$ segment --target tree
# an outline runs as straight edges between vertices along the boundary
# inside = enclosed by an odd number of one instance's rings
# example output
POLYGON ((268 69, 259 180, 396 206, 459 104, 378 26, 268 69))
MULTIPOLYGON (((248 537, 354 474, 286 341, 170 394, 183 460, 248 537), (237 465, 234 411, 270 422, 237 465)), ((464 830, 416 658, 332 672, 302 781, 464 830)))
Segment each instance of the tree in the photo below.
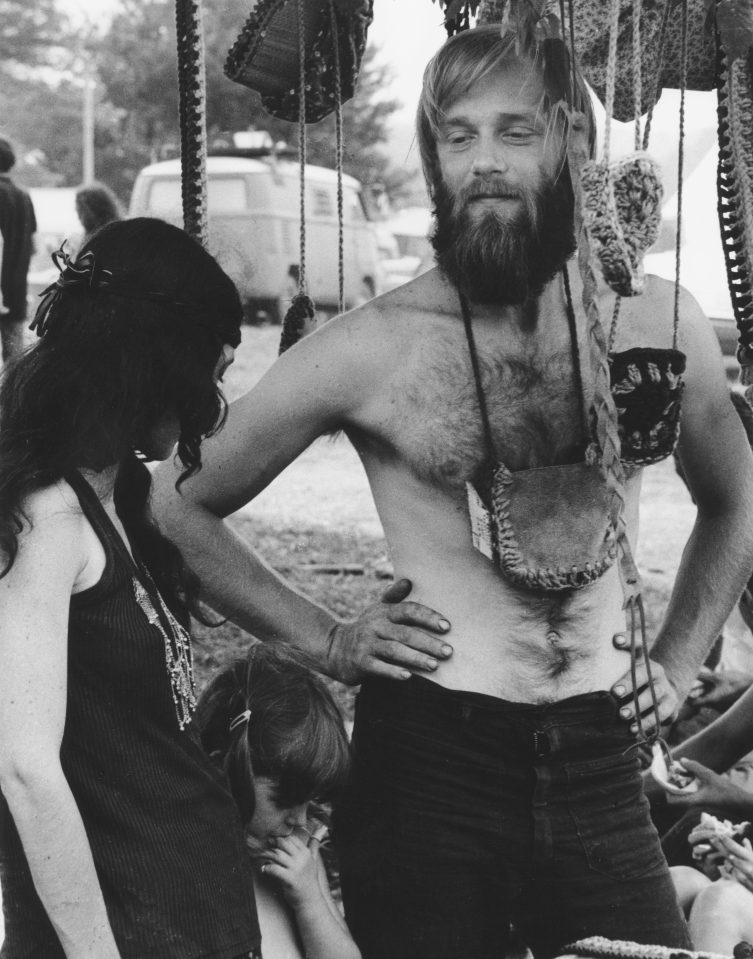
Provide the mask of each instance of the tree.
POLYGON ((62 39, 67 30, 67 24, 57 8, 55 0, 0 0, 0 68, 5 72, 14 65, 19 64, 30 66, 48 63, 54 51, 60 47, 62 39))
MULTIPOLYGON (((122 6, 97 48, 96 60, 105 98, 117 112, 119 135, 102 156, 99 152, 97 160, 99 174, 121 193, 140 167, 175 151, 179 142, 177 95, 177 67, 173 0, 121 0, 122 6)), ((297 144, 297 125, 278 120, 264 111, 257 93, 228 80, 223 73, 224 62, 248 14, 248 0, 204 0, 205 55, 207 82, 207 125, 209 134, 249 128, 267 129, 274 139, 297 144)), ((368 183, 390 181, 387 159, 379 153, 378 145, 386 139, 386 123, 398 103, 379 98, 387 78, 385 68, 375 65, 371 51, 365 57, 356 97, 344 107, 344 123, 346 138, 345 170, 368 183)), ((309 162, 334 166, 334 117, 309 127, 309 162)))

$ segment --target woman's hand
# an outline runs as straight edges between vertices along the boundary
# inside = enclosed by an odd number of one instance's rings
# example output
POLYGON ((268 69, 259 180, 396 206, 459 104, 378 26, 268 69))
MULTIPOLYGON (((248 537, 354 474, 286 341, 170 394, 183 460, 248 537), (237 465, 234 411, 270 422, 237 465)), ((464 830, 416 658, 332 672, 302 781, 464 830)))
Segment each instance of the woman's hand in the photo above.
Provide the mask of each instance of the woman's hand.
POLYGON ((308 845, 295 833, 288 836, 277 837, 269 841, 267 849, 262 857, 263 863, 261 870, 262 874, 279 882, 285 898, 294 910, 300 909, 321 896, 317 876, 318 842, 314 839, 309 840, 308 845))
POLYGON ((732 670, 714 671, 702 667, 698 675, 698 684, 697 691, 692 690, 688 697, 695 707, 710 706, 720 711, 725 711, 743 695, 753 682, 753 675, 732 670))
POLYGON ((677 761, 698 781, 699 787, 695 792, 684 794, 668 794, 668 803, 686 807, 697 806, 719 808, 746 816, 753 816, 753 796, 730 781, 724 776, 720 775, 698 762, 685 758, 681 758, 677 761))
POLYGON ((744 838, 741 844, 729 836, 721 836, 710 840, 716 849, 724 858, 724 864, 719 867, 722 875, 740 882, 747 889, 753 893, 753 847, 749 839, 744 838))

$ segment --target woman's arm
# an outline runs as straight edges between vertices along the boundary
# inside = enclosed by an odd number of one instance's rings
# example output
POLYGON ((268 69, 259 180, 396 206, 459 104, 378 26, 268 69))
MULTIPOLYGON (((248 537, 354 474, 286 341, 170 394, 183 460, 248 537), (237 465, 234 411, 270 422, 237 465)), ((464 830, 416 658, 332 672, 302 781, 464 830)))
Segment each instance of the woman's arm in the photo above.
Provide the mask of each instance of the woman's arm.
POLYGON ((25 507, 32 525, 20 535, 18 555, 12 569, 0 582, 0 752, 0 785, 20 836, 38 895, 69 959, 119 959, 82 818, 61 767, 60 749, 65 721, 67 680, 67 633, 70 596, 88 574, 87 526, 68 487, 61 484, 33 495, 25 507))

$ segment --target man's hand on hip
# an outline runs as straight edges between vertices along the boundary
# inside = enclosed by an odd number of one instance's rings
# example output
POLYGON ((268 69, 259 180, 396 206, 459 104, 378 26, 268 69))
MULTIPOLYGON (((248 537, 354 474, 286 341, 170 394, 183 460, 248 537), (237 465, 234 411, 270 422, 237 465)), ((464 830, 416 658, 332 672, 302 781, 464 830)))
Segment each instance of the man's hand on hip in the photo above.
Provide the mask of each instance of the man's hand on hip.
MULTIPOLYGON (((677 717, 679 705, 678 695, 660 663, 650 659, 650 671, 653 682, 653 696, 649 679, 649 672, 643 652, 643 648, 639 647, 636 652, 635 684, 633 678, 632 671, 629 667, 613 686, 611 691, 620 703, 620 716, 629 723, 632 732, 637 733, 641 730, 648 735, 657 728, 657 710, 659 726, 673 722, 677 717), (640 727, 636 714, 636 704, 640 718, 640 727), (635 693, 637 689, 637 705, 635 693)), ((614 645, 619 649, 623 649, 629 654, 630 650, 627 638, 624 634, 618 633, 613 638, 614 645)))
POLYGON ((330 634, 326 653, 328 672, 346 684, 355 685, 368 676, 378 676, 402 680, 408 679, 414 673, 430 673, 454 651, 441 636, 449 631, 450 623, 435 611, 417 603, 405 601, 412 588, 410 580, 401 579, 392 584, 383 594, 379 601, 366 608, 355 621, 335 625, 330 634))

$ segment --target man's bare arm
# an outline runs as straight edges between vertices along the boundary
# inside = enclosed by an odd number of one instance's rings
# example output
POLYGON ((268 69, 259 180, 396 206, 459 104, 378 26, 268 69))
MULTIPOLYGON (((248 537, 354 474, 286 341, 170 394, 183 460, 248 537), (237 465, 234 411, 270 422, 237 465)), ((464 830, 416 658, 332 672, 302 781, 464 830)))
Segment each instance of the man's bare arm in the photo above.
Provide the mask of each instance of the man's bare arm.
POLYGON ((697 506, 696 520, 683 555, 665 617, 652 650, 652 657, 663 664, 677 691, 680 701, 684 700, 709 649, 742 592, 753 568, 753 458, 744 429, 731 402, 718 346, 710 324, 692 301, 682 346, 688 355, 687 386, 684 397, 678 450, 688 487, 697 506))
POLYGON ((202 446, 203 470, 175 491, 178 470, 166 464, 155 472, 152 508, 161 528, 177 544, 202 583, 202 597, 219 612, 261 638, 289 642, 314 654, 323 671, 352 684, 368 673, 407 679, 413 670, 429 671, 452 651, 439 636, 449 628, 438 613, 405 600, 409 586, 396 584, 383 602, 372 605, 354 623, 339 623, 329 612, 304 597, 277 575, 223 519, 255 497, 318 436, 333 430, 361 424, 370 417, 369 402, 388 364, 394 360, 372 335, 365 343, 362 324, 334 321, 284 354, 254 389, 232 405, 224 430, 202 446))
MULTIPOLYGON (((687 365, 678 450, 688 486, 697 506, 696 521, 685 548, 664 620, 650 651, 661 723, 670 721, 689 690, 710 647, 742 591, 753 566, 753 524, 750 520, 753 497, 753 459, 745 432, 731 402, 720 351, 711 324, 690 295, 682 291, 679 347, 687 354, 687 365)), ((647 684, 646 662, 639 663, 637 671, 638 703, 646 733, 654 727, 653 698, 647 684)), ((629 668, 613 687, 614 694, 631 700, 623 705, 625 716, 636 728, 632 695, 632 678, 629 668)), ((626 635, 618 635, 614 644, 629 649, 626 635)))

